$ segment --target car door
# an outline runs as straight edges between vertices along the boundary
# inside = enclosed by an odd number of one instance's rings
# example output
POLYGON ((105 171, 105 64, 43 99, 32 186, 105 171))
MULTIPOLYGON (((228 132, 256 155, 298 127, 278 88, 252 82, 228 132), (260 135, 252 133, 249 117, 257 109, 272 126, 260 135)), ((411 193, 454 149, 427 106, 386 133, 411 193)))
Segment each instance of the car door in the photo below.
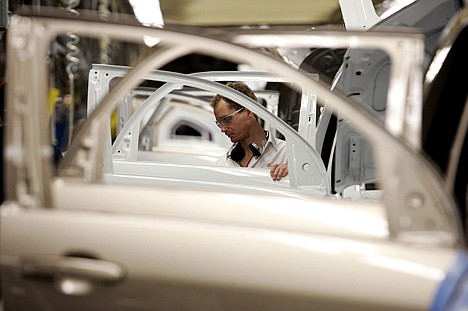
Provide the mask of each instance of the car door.
MULTIPOLYGON (((305 75, 263 54, 243 47, 243 40, 254 42, 259 38, 282 38, 287 42, 292 37, 284 34, 266 33, 234 36, 231 43, 191 33, 106 22, 84 17, 63 20, 26 14, 14 16, 11 29, 13 39, 8 55, 12 68, 9 73, 7 152, 7 200, 2 206, 1 241, 0 250, 5 310, 101 310, 204 309, 300 310, 313 306, 317 309, 386 310, 429 309, 442 283, 450 276, 456 259, 463 262, 462 237, 452 198, 442 187, 438 175, 427 160, 358 106, 305 75), (125 91, 137 85, 140 76, 155 67, 196 47, 231 59, 247 58, 304 86, 352 120, 378 147, 377 159, 381 174, 384 199, 341 200, 338 196, 306 194, 307 186, 280 191, 258 185, 242 189, 204 185, 193 188, 166 180, 157 186, 150 186, 127 180, 123 183, 106 182, 104 157, 111 114, 125 91), (81 128, 57 172, 51 161, 47 97, 47 69, 39 55, 45 55, 51 38, 59 31, 116 35, 131 39, 135 34, 159 37, 170 42, 141 61, 102 101, 81 128)), ((291 174, 299 176, 310 168, 308 154, 297 154, 294 158, 297 163, 290 163, 291 174)), ((420 44, 420 35, 395 34, 397 42, 420 44)), ((340 33, 340 38, 346 42, 375 42, 375 37, 361 38, 340 33)), ((252 105, 253 111, 262 114, 263 110, 252 105)))

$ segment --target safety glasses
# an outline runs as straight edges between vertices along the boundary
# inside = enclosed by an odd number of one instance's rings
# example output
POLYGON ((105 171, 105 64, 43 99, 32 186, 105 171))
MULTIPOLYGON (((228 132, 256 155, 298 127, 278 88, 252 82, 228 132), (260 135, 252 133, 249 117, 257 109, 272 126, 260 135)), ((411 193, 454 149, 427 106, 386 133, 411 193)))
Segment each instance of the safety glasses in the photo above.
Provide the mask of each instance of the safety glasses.
POLYGON ((235 115, 245 109, 243 107, 234 112, 221 118, 220 119, 215 121, 216 125, 221 128, 221 126, 228 126, 232 121, 235 115))

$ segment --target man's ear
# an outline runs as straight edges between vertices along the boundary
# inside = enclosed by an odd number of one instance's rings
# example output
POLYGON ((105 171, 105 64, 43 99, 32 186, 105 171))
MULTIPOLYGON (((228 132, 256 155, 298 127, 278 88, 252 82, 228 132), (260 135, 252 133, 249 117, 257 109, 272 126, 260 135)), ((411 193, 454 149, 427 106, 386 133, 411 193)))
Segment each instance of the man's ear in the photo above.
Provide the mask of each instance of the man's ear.
POLYGON ((248 116, 251 117, 256 118, 255 114, 251 111, 247 109, 245 109, 247 113, 248 116))
POLYGON ((251 111, 247 109, 246 108, 247 114, 249 119, 254 120, 257 122, 261 122, 259 120, 261 119, 257 118, 256 114, 255 114, 251 111))

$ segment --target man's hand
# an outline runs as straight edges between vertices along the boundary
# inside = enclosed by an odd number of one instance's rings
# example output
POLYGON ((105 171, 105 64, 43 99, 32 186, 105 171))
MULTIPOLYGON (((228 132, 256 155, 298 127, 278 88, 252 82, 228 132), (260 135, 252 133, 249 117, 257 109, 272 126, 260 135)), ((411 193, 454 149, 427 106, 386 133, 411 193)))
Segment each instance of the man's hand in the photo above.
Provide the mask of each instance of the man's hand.
POLYGON ((274 181, 278 181, 282 179, 280 178, 287 176, 288 174, 288 165, 286 164, 272 164, 270 170, 270 175, 274 181))

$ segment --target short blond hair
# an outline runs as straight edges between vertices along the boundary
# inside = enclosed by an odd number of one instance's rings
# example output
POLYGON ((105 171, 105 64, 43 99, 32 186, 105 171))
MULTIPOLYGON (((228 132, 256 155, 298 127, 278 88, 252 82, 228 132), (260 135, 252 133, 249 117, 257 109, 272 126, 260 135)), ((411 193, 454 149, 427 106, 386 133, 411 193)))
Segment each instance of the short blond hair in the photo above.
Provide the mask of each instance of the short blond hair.
MULTIPOLYGON (((256 101, 257 101, 257 98, 254 92, 245 83, 236 81, 237 82, 227 82, 226 85, 227 86, 240 92, 256 101)), ((234 101, 224 96, 217 94, 212 99, 210 105, 214 108, 221 99, 228 103, 229 107, 233 109, 237 110, 243 107, 244 106, 240 105, 234 101)))

